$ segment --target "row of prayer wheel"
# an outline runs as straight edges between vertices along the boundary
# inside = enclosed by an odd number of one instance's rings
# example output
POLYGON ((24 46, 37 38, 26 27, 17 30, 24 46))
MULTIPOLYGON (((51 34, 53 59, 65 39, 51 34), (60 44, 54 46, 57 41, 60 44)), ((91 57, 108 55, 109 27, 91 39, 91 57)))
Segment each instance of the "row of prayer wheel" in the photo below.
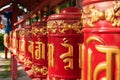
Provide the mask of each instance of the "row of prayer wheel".
POLYGON ((25 71, 31 74, 28 75, 32 78, 36 77, 38 78, 50 80, 120 80, 120 27, 120 1, 114 0, 83 0, 82 4, 83 6, 81 11, 80 8, 71 7, 62 9, 60 13, 51 15, 47 18, 47 17, 43 18, 40 23, 33 23, 32 26, 28 26, 24 28, 18 29, 14 30, 16 31, 11 32, 10 39, 10 49, 16 57, 19 62, 22 63, 25 69, 25 71))

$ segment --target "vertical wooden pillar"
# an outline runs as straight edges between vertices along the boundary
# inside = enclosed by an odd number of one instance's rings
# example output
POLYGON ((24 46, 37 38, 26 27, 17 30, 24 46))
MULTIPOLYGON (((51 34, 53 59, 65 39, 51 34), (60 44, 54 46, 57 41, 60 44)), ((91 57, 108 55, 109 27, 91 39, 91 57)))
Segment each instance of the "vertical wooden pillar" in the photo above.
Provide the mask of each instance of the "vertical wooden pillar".
MULTIPOLYGON (((16 30, 14 29, 18 26, 14 26, 14 23, 17 22, 18 10, 17 4, 17 0, 14 0, 12 4, 12 17, 11 18, 12 30, 16 30)), ((12 80, 17 80, 17 59, 16 61, 15 57, 11 51, 11 74, 12 80)))

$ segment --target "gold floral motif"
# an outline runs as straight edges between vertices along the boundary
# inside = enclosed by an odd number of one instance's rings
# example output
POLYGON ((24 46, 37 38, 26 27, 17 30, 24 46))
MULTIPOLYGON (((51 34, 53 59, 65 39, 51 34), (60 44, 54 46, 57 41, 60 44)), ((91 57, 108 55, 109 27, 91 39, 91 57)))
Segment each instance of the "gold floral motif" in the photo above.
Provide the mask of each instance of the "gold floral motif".
POLYGON ((47 30, 45 26, 43 26, 40 28, 38 28, 34 26, 33 28, 32 26, 31 32, 33 35, 37 35, 37 33, 39 33, 43 35, 46 35, 47 34, 47 30))
POLYGON ((48 21, 47 26, 48 31, 52 31, 50 32, 55 33, 58 31, 63 34, 67 31, 69 30, 73 30, 77 33, 81 33, 81 21, 80 20, 73 23, 68 23, 63 20, 55 20, 53 21, 48 21))
POLYGON ((47 68, 48 67, 44 66, 41 68, 38 67, 34 65, 32 65, 32 72, 33 70, 34 74, 41 73, 44 75, 47 75, 47 68))
POLYGON ((28 59, 24 59, 24 64, 28 66, 34 63, 31 62, 33 61, 31 61, 28 59))
POLYGON ((86 24, 90 26, 91 27, 93 27, 96 22, 101 20, 105 20, 111 22, 113 26, 119 27, 120 25, 120 20, 118 19, 120 16, 120 2, 116 2, 114 7, 112 8, 110 8, 104 11, 103 9, 103 11, 98 9, 95 9, 97 8, 93 5, 90 5, 88 8, 84 7, 83 8, 82 19, 82 23, 84 27, 86 24))

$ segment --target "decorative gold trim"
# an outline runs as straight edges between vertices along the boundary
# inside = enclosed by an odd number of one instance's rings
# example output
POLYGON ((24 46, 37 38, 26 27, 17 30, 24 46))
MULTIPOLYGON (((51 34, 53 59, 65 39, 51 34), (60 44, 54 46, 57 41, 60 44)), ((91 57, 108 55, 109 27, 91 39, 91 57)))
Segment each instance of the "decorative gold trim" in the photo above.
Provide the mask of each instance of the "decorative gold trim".
POLYGON ((81 25, 81 21, 79 20, 73 23, 68 23, 64 21, 66 20, 55 20, 53 21, 48 21, 47 26, 48 31, 51 31, 52 33, 56 33, 57 31, 61 33, 62 34, 66 33, 66 31, 71 30, 73 30, 77 33, 81 33, 81 27, 82 29, 81 25))
POLYGON ((32 65, 34 63, 28 59, 24 59, 24 64, 27 66, 32 65))
POLYGON ((39 26, 42 28, 38 28, 35 26, 33 26, 31 30, 31 32, 33 35, 37 35, 39 33, 43 35, 46 35, 47 34, 47 30, 46 26, 39 26))
POLYGON ((88 7, 83 7, 82 17, 80 18, 82 18, 82 22, 83 26, 88 25, 91 27, 94 27, 94 24, 99 21, 101 20, 105 20, 111 22, 113 26, 118 27, 120 27, 120 19, 118 19, 120 16, 120 2, 116 2, 114 5, 114 7, 108 9, 104 11, 105 10, 101 11, 103 10, 95 9, 97 8, 93 5, 91 5, 87 8, 88 7))
POLYGON ((43 75, 47 75, 47 70, 48 70, 46 66, 44 66, 41 68, 38 67, 34 65, 32 65, 32 70, 34 74, 41 73, 43 75))

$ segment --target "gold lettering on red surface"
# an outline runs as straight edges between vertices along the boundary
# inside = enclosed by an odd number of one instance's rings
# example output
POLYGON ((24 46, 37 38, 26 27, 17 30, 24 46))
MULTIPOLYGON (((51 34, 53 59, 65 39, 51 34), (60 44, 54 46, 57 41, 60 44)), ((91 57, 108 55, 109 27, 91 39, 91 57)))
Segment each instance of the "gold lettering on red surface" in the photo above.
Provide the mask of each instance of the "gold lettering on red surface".
POLYGON ((88 52, 88 80, 92 80, 92 51, 89 47, 88 52))
POLYGON ((54 65, 54 45, 52 44, 48 44, 48 65, 51 67, 55 66, 54 65))
MULTIPOLYGON (((102 62, 98 64, 94 71, 94 80, 99 80, 97 78, 100 72, 106 69, 106 63, 104 62, 102 62)), ((106 78, 102 78, 102 80, 104 79, 107 80, 106 78)))
POLYGON ((45 59, 45 44, 42 42, 35 42, 37 46, 35 46, 36 50, 35 48, 35 59, 45 59))
POLYGON ((31 54, 32 55, 32 58, 35 58, 35 59, 45 59, 45 44, 43 42, 36 42, 35 43, 33 41, 29 41, 29 46, 28 46, 28 50, 31 54), (35 49, 34 49, 34 45, 35 45, 35 49), (36 44, 36 45, 35 45, 36 44))
POLYGON ((117 64, 117 67, 116 65, 117 69, 117 73, 116 76, 117 74, 117 79, 115 80, 119 80, 120 78, 120 62, 119 64, 120 58, 120 48, 113 46, 108 46, 104 45, 106 46, 102 45, 97 45, 96 48, 98 51, 104 54, 106 54, 106 76, 107 78, 105 79, 109 80, 113 80, 113 71, 114 73, 112 63, 113 59, 112 61, 113 57, 112 59, 113 55, 117 55, 115 57, 117 61, 116 60, 117 64))
POLYGON ((98 76, 102 71, 106 71, 106 77, 101 77, 101 80, 113 80, 113 77, 116 76, 115 79, 116 80, 120 80, 120 48, 119 48, 116 46, 110 46, 104 45, 104 44, 103 40, 99 37, 95 36, 93 36, 89 37, 86 41, 87 44, 89 44, 93 41, 96 41, 102 44, 102 45, 95 44, 97 45, 95 45, 95 49, 102 54, 106 54, 106 61, 104 61, 97 64, 99 65, 96 65, 95 69, 93 73, 94 74, 91 73, 92 69, 92 58, 91 56, 93 56, 90 54, 94 52, 89 48, 88 49, 88 80, 92 80, 92 75, 93 75, 93 80, 98 80, 98 76), (116 65, 117 66, 115 66, 117 70, 115 74, 117 75, 112 74, 114 73, 114 71, 113 67, 114 69, 113 65, 114 67, 113 63, 113 59, 115 59, 116 65), (114 57, 116 58, 113 58, 114 57))
POLYGON ((64 43, 61 43, 62 46, 68 49, 68 52, 64 53, 61 55, 60 54, 60 59, 62 59, 64 63, 68 64, 67 63, 69 64, 63 67, 66 69, 64 70, 73 69, 73 46, 72 45, 67 43, 67 41, 69 40, 65 39, 64 43))
POLYGON ((84 80, 84 51, 85 47, 83 43, 82 46, 82 54, 81 52, 82 56, 82 61, 81 74, 81 80, 84 80))
POLYGON ((34 58, 34 42, 32 41, 28 41, 29 43, 28 50, 31 54, 32 58, 34 58))
MULTIPOLYGON (((88 48, 88 61, 87 62, 88 62, 88 74, 87 75, 89 76, 87 78, 88 80, 92 80, 92 54, 93 52, 91 48, 88 48)), ((94 41, 101 43, 101 44, 104 44, 104 41, 99 36, 91 36, 87 38, 86 42, 89 45, 89 44, 94 41)), ((97 80, 97 78, 93 80, 97 80)), ((84 73, 83 73, 84 74, 84 73)), ((83 76, 84 76, 84 75, 83 76)))
POLYGON ((78 43, 79 49, 79 68, 83 67, 82 66, 82 44, 78 43))

